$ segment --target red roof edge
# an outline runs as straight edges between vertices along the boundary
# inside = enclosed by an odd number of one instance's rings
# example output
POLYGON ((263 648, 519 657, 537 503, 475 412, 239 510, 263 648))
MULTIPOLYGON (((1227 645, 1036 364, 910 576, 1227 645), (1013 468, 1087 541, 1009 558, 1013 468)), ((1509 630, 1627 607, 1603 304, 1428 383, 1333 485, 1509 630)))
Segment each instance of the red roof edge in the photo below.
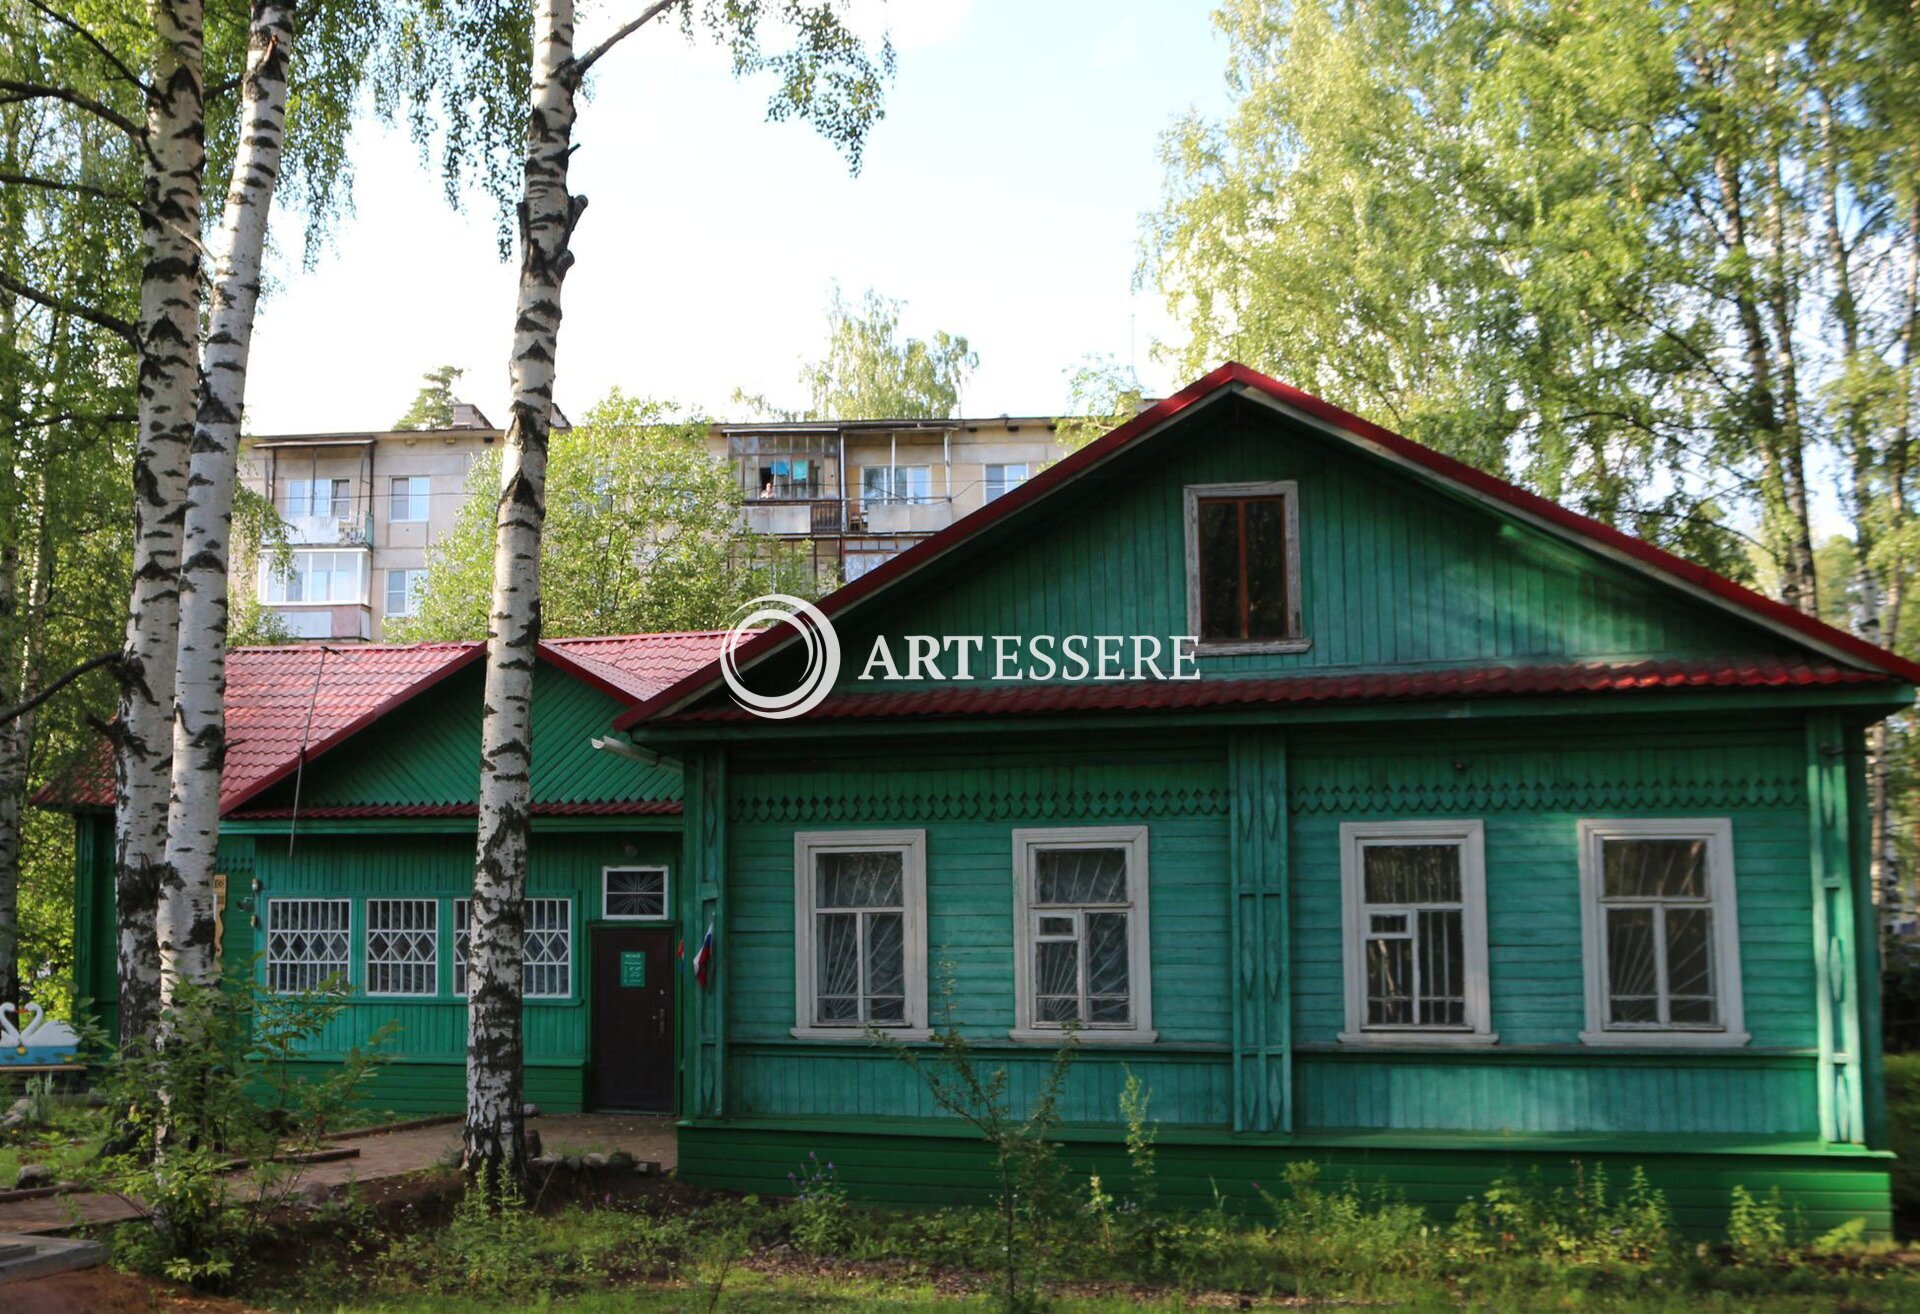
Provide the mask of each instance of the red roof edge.
POLYGON ((305 748, 286 764, 270 772, 222 803, 222 815, 228 815, 266 790, 290 777, 306 762, 311 762, 399 707, 458 672, 466 669, 485 657, 485 643, 474 642, 468 650, 453 658, 415 683, 305 748))
MULTIPOLYGON (((1009 492, 831 594, 816 604, 830 618, 956 547, 1194 406, 1238 387, 1247 387, 1483 496, 1638 562, 1641 566, 1702 591, 1769 626, 1789 629, 1816 643, 1913 683, 1920 684, 1920 664, 1808 616, 1676 555, 1465 464, 1238 362, 1227 362, 1009 492)), ((613 724, 621 732, 690 700, 720 682, 718 660, 626 711, 613 724)), ((743 641, 736 651, 736 667, 744 670, 794 640, 790 626, 773 627, 743 641)))

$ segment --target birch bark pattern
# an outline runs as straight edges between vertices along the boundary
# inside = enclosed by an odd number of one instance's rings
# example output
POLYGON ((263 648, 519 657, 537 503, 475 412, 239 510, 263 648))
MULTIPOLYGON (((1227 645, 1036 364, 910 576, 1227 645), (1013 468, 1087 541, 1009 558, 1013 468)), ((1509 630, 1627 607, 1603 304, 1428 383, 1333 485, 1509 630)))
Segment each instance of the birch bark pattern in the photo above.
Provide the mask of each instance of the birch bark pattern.
POLYGON ((586 202, 566 190, 575 112, 573 0, 540 0, 535 15, 534 74, 519 217, 521 253, 511 371, 512 397, 498 502, 485 694, 476 865, 470 916, 468 967, 469 1003, 467 1114, 463 1140, 463 1169, 496 1185, 518 1184, 525 1172, 522 1060, 522 962, 530 803, 532 681, 540 629, 539 570, 547 458, 563 281, 572 261, 569 238, 586 202))
POLYGON ((141 141, 143 262, 138 326, 139 367, 138 432, 133 464, 134 558, 115 740, 119 1025, 122 1044, 149 1041, 158 1014, 159 962, 155 926, 160 871, 165 859, 172 760, 170 722, 173 711, 182 515, 197 388, 204 146, 202 0, 150 0, 155 41, 144 135, 141 141))
POLYGON ((222 766, 226 747, 224 713, 231 529, 243 400, 270 208, 280 170, 294 34, 295 0, 254 0, 242 92, 240 136, 217 241, 209 336, 204 349, 190 458, 183 536, 168 830, 156 921, 162 1011, 171 1008, 180 981, 207 985, 217 980, 214 879, 222 766))

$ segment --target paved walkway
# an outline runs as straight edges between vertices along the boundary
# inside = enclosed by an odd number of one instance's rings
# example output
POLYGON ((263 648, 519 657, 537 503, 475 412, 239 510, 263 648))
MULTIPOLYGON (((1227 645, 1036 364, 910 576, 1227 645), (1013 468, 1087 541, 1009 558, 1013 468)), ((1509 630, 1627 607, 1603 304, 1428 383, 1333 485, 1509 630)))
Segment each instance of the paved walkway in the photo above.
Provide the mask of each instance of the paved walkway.
MULTIPOLYGON (((305 1166, 301 1173, 301 1184, 317 1183, 336 1188, 352 1182, 371 1182, 457 1161, 462 1129, 458 1120, 430 1126, 342 1138, 338 1143, 359 1149, 359 1156, 305 1166)), ((673 1118, 617 1114, 546 1115, 528 1121, 529 1129, 539 1132, 544 1153, 569 1155, 626 1150, 642 1162, 656 1162, 666 1171, 678 1163, 673 1118)), ((142 1211, 119 1195, 74 1194, 15 1201, 0 1201, 0 1232, 31 1233, 61 1232, 81 1224, 125 1221, 142 1216, 142 1211)))

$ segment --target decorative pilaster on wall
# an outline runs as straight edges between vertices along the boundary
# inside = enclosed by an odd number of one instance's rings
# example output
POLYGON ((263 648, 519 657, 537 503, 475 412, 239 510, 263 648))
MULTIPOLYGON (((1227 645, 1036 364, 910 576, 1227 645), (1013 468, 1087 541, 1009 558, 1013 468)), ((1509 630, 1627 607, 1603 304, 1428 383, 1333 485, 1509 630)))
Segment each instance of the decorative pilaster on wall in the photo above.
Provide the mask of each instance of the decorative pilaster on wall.
POLYGON ((684 768, 684 865, 688 916, 682 930, 687 966, 679 986, 690 998, 682 1016, 691 1022, 692 1040, 682 1108, 686 1117, 723 1117, 725 1112, 725 990, 733 966, 726 937, 725 897, 726 875, 726 763, 721 749, 689 755, 684 768), (713 930, 717 964, 707 988, 699 987, 690 966, 710 926, 713 930))
POLYGON ((1818 1040, 1818 1103, 1823 1140, 1838 1143, 1865 1143, 1857 929, 1854 830, 1846 749, 1848 732, 1833 714, 1814 714, 1807 719, 1807 764, 1818 1040))
POLYGON ((1231 975, 1234 991, 1234 1129, 1238 1132, 1274 1133, 1291 1131, 1291 1094, 1287 746, 1283 733, 1249 729, 1234 734, 1229 740, 1229 776, 1231 796, 1231 975))

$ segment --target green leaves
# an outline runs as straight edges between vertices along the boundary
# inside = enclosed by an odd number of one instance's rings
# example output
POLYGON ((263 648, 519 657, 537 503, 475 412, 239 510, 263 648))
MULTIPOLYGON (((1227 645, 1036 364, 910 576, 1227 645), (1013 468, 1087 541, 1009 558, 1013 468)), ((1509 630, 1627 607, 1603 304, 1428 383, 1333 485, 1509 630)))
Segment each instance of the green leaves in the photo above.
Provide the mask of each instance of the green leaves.
POLYGON ((803 366, 799 377, 810 396, 805 419, 945 418, 958 414, 960 390, 979 360, 965 337, 937 330, 930 341, 899 337, 900 301, 883 297, 870 288, 857 304, 849 304, 836 285, 828 311, 828 341, 825 355, 803 366))

